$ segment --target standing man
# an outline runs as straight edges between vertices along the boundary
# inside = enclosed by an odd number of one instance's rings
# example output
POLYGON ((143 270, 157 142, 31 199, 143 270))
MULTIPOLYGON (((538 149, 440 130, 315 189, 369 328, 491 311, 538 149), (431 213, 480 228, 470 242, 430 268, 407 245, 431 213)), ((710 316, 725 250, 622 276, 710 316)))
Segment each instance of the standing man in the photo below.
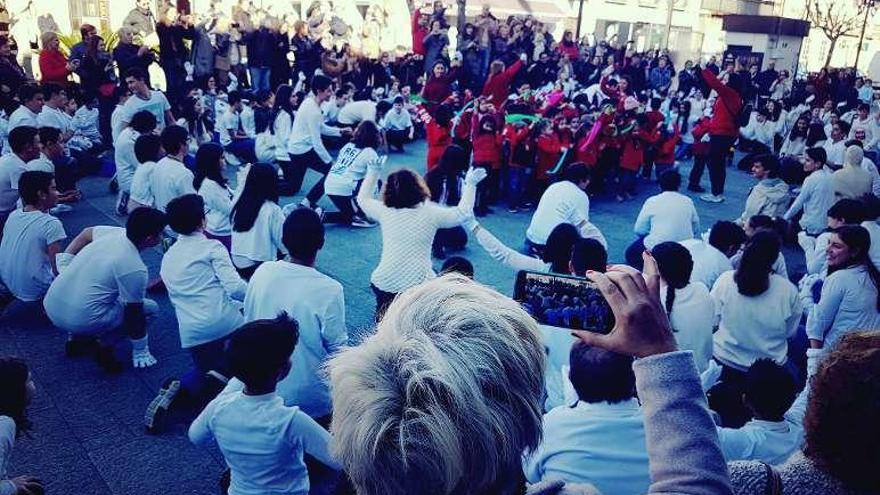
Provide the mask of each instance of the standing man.
POLYGON ((175 120, 168 100, 162 92, 157 90, 151 90, 147 83, 146 71, 140 68, 132 68, 125 74, 125 81, 132 94, 123 106, 121 119, 123 128, 131 123, 133 115, 142 110, 150 111, 156 118, 157 130, 161 131, 168 125, 174 124, 175 120))
POLYGON ((317 203, 324 194, 324 182, 333 159, 322 142, 322 135, 338 137, 344 133, 340 129, 326 125, 320 108, 321 104, 329 99, 332 95, 332 79, 322 75, 314 75, 311 81, 311 92, 301 105, 294 120, 288 145, 288 150, 294 174, 291 178, 291 188, 294 194, 300 190, 307 169, 310 168, 322 174, 322 178, 313 186, 302 202, 304 206, 315 208, 317 203))

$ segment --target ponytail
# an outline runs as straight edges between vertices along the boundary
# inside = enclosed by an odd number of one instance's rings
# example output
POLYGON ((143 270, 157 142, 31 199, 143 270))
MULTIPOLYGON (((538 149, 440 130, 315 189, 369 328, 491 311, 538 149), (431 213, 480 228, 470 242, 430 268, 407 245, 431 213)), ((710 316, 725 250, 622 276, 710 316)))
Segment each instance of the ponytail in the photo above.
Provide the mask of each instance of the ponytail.
POLYGON ((658 268, 661 276, 667 285, 665 308, 668 316, 671 316, 674 305, 676 290, 682 289, 689 285, 693 267, 693 259, 688 250, 678 243, 672 242, 665 242, 657 245, 650 251, 658 264, 658 268))

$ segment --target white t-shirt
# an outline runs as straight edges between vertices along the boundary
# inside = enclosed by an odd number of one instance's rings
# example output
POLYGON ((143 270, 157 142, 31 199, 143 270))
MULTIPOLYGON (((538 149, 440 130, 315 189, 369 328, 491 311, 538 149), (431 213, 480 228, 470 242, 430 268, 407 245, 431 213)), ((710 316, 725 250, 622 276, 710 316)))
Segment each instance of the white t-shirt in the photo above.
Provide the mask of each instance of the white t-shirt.
POLYGON ((206 231, 215 236, 227 236, 231 235, 232 229, 230 219, 230 215, 233 205, 233 194, 228 187, 222 186, 213 180, 205 177, 197 193, 204 199, 206 222, 206 231))
POLYGON ((234 264, 239 268, 247 268, 257 263, 276 260, 278 251, 288 254, 282 243, 283 226, 285 218, 280 206, 273 202, 267 201, 261 206, 254 224, 249 231, 243 232, 232 231, 232 239, 231 252, 234 264))
POLYGON ((354 101, 348 103, 339 110, 336 120, 340 125, 356 125, 365 120, 376 121, 376 102, 368 100, 354 101))
POLYGON ((560 224, 567 223, 576 226, 582 222, 589 222, 589 199, 586 193, 573 183, 566 180, 555 183, 548 187, 542 196, 526 233, 527 239, 535 244, 544 245, 553 229, 560 224))
POLYGON ((73 119, 66 113, 60 109, 52 108, 48 106, 44 106, 43 109, 37 117, 37 121, 40 127, 52 127, 60 130, 62 134, 73 130, 73 119))
POLYGON ((78 253, 63 272, 52 283, 44 300, 44 306, 50 319, 57 327, 72 333, 91 333, 108 330, 107 326, 116 323, 124 304, 143 303, 148 280, 148 270, 141 258, 138 250, 127 237, 123 227, 94 227, 93 232, 93 241, 78 253))
POLYGON ((22 173, 26 171, 26 163, 14 153, 0 157, 0 212, 9 212, 15 209, 19 198, 18 183, 22 173))
POLYGON ((26 165, 26 171, 38 171, 50 173, 55 174, 55 167, 51 160, 43 154, 38 158, 30 161, 26 165))
POLYGON ((117 138, 114 142, 114 156, 116 167, 119 188, 124 191, 130 191, 133 178, 138 167, 139 163, 136 157, 134 149, 136 141, 141 134, 130 127, 127 127, 122 130, 117 138))
POLYGON ((787 360, 787 339, 794 335, 802 314, 802 307, 796 287, 787 279, 775 274, 770 274, 769 288, 762 294, 750 297, 740 294, 734 278, 735 271, 730 271, 721 275, 710 293, 716 303, 716 310, 720 318, 719 329, 714 335, 714 356, 725 364, 745 371, 756 359, 769 358, 782 366, 787 360))
POLYGON ((4 227, 2 241, 0 241, 0 278, 17 299, 28 302, 41 300, 55 277, 47 251, 48 246, 67 237, 61 221, 51 215, 37 210, 27 212, 22 209, 16 209, 10 215, 4 227))
POLYGON ((646 199, 635 223, 634 230, 637 235, 645 235, 644 244, 648 250, 663 242, 676 242, 691 239, 700 231, 700 221, 693 202, 689 197, 674 191, 666 191, 646 199))
POLYGON ((121 110, 122 114, 121 118, 123 122, 130 123, 134 115, 140 111, 147 110, 155 116, 158 130, 162 130, 166 125, 165 116, 165 112, 171 109, 169 102, 163 93, 157 90, 151 90, 149 99, 145 100, 137 95, 132 95, 123 106, 121 110))
POLYGON ((679 242, 690 252, 693 262, 693 269, 691 279, 692 282, 698 281, 703 283, 707 287, 713 287, 716 281, 721 274, 734 268, 729 258, 720 251, 706 241, 699 239, 692 239, 679 242))
POLYGON ((192 172, 186 168, 183 163, 170 157, 166 156, 159 160, 153 170, 150 179, 150 188, 153 194, 156 208, 164 212, 169 202, 174 199, 183 195, 188 194, 195 193, 193 182, 194 177, 192 172))
POLYGON ((359 149, 352 143, 348 143, 341 149, 337 158, 326 177, 325 184, 325 191, 327 195, 344 196, 351 196, 355 189, 357 182, 364 178, 369 165, 379 160, 379 156, 374 149, 370 148, 359 149))
POLYGON ((130 193, 130 199, 143 205, 152 207, 155 203, 155 197, 152 188, 152 178, 153 172, 157 165, 156 162, 149 161, 140 164, 137 168, 132 179, 130 193))

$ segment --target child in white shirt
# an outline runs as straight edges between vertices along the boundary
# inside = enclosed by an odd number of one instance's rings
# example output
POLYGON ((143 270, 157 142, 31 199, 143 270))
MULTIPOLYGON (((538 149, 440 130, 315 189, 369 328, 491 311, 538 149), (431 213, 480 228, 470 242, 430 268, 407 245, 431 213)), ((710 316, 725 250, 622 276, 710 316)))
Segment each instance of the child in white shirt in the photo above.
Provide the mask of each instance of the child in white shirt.
POLYGON ((257 320, 247 324, 232 334, 226 348, 226 358, 234 378, 219 396, 210 402, 189 428, 189 438, 194 444, 205 445, 214 439, 223 454, 231 473, 228 494, 241 495, 275 493, 293 495, 307 495, 309 491, 309 478, 303 456, 307 453, 329 467, 340 470, 339 464, 331 457, 328 446, 330 439, 329 433, 295 406, 284 406, 283 401, 276 393, 277 383, 286 377, 290 370, 290 359, 299 338, 298 324, 284 313, 272 320, 257 320))

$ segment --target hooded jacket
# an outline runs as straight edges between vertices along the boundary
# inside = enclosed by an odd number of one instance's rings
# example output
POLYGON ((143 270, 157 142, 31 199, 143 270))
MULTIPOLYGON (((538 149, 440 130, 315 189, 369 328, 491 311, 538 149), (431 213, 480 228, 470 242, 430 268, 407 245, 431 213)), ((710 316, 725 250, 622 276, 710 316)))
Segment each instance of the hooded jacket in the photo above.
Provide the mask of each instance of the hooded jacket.
POLYGON ((751 217, 755 215, 766 215, 772 217, 781 217, 786 213, 790 200, 788 184, 778 178, 768 178, 760 181, 752 188, 745 204, 745 208, 738 222, 742 225, 751 217))

